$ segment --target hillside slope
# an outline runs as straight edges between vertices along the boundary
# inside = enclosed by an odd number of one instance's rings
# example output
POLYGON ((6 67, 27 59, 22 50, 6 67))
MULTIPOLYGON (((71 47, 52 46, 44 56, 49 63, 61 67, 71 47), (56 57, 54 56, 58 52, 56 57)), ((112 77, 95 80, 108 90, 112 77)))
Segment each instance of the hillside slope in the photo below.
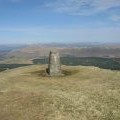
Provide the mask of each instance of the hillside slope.
POLYGON ((63 77, 49 77, 44 75, 45 68, 47 67, 46 65, 40 66, 42 65, 30 65, 32 66, 22 67, 5 71, 0 73, 0 119, 3 120, 120 120, 120 71, 114 71, 101 69, 94 67, 87 67, 79 66, 75 67, 67 66, 63 66, 62 69, 64 70, 65 76, 63 77))
POLYGON ((113 46, 113 47, 108 46, 110 47, 105 46, 97 47, 78 47, 76 46, 70 47, 53 45, 54 46, 46 45, 46 46, 44 45, 42 46, 38 44, 39 45, 32 45, 17 49, 15 49, 9 52, 4 55, 1 55, 4 53, 1 53, 0 57, 3 59, 0 59, 0 64, 7 64, 5 63, 14 64, 31 64, 33 59, 40 58, 44 58, 49 56, 50 49, 51 50, 55 50, 59 51, 61 57, 64 56, 68 55, 78 57, 105 57, 116 58, 120 58, 120 49, 119 45, 118 47, 113 46))

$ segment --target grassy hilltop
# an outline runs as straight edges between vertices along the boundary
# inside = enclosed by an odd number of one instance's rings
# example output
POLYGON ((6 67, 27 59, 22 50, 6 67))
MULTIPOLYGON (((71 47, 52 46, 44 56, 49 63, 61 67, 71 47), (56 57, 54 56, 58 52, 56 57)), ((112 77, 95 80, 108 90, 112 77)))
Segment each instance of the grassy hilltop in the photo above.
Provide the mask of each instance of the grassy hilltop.
POLYGON ((116 71, 106 70, 94 67, 90 67, 76 66, 78 67, 70 66, 63 66, 63 68, 65 75, 64 77, 49 77, 45 76, 44 71, 47 66, 45 65, 32 65, 30 66, 17 68, 11 70, 7 70, 0 73, 0 119, 3 120, 120 120, 120 72, 116 71))

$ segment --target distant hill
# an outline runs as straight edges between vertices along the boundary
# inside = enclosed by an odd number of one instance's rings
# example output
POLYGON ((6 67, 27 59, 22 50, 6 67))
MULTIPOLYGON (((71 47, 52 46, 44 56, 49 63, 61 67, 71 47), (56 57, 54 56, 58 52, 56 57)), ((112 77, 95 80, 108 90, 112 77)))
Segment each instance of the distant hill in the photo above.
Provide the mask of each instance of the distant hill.
POLYGON ((23 63, 27 64, 31 64, 33 59, 41 58, 46 57, 49 55, 49 51, 51 50, 55 50, 59 51, 61 57, 62 56, 69 56, 67 55, 78 57, 99 57, 116 58, 120 58, 120 45, 118 44, 100 44, 96 43, 90 44, 81 44, 83 43, 75 44, 64 44, 53 43, 49 44, 38 44, 18 46, 12 46, 7 48, 7 46, 1 48, 0 57, 1 58, 0 63, 18 63, 23 64, 23 63), (1 50, 9 50, 6 52, 1 50))
POLYGON ((6 45, 0 45, 0 51, 10 51, 16 49, 22 48, 28 46, 26 45, 21 45, 13 44, 15 45, 11 44, 12 45, 8 44, 4 44, 6 45))

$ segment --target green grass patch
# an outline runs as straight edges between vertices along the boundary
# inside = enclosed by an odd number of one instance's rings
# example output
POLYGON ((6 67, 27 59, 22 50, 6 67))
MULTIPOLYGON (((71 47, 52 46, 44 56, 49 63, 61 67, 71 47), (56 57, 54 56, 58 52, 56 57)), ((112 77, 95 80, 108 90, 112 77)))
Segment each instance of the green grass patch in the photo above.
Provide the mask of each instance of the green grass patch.
MULTIPOLYGON (((80 57, 82 58, 78 57, 70 56, 64 56, 66 57, 61 57, 61 63, 64 65, 76 66, 80 65, 85 66, 94 66, 106 69, 116 70, 120 70, 120 62, 118 62, 119 58, 114 59, 112 58, 107 58, 93 57, 80 57)), ((48 58, 44 58, 46 59, 34 59, 33 62, 35 64, 47 64, 48 62, 48 58)))

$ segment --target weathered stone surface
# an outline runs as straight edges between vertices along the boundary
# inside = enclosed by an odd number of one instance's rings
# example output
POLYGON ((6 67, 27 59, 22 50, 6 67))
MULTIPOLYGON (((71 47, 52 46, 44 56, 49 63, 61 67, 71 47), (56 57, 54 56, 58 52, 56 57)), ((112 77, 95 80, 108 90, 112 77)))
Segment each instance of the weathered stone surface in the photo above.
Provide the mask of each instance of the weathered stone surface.
POLYGON ((51 76, 58 76, 62 75, 61 72, 61 66, 59 53, 54 51, 50 51, 49 58, 48 70, 48 74, 51 76))

